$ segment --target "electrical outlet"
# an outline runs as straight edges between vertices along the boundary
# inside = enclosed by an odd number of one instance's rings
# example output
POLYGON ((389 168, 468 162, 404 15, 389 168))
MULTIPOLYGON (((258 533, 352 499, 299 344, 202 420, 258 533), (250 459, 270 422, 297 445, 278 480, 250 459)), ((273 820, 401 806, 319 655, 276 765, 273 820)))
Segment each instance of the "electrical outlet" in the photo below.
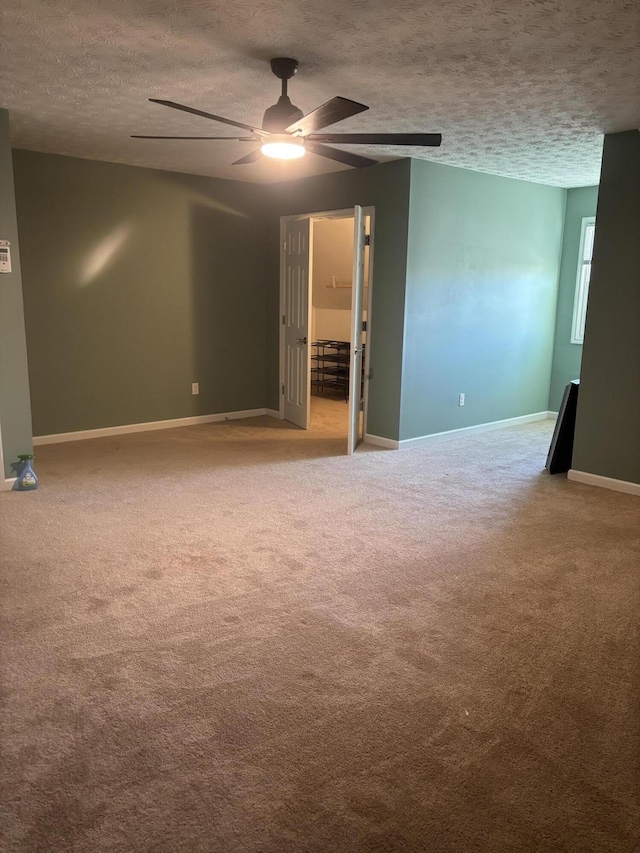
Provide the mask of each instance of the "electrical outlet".
POLYGON ((465 405, 465 393, 461 393, 460 395, 459 393, 459 400, 458 404, 460 408, 461 407, 465 405))
POLYGON ((192 395, 199 395, 199 383, 195 382, 191 385, 192 391, 192 395))

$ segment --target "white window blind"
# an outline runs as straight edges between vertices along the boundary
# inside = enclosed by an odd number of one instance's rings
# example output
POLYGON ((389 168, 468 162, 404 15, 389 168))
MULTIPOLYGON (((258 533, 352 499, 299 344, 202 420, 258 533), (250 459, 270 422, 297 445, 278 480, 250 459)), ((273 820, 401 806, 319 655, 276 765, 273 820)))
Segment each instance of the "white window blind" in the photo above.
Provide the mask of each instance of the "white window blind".
POLYGON ((581 235, 576 285, 571 335, 571 344, 582 344, 584 340, 584 335, 588 294, 591 270, 595 230, 595 217, 582 218, 581 235))

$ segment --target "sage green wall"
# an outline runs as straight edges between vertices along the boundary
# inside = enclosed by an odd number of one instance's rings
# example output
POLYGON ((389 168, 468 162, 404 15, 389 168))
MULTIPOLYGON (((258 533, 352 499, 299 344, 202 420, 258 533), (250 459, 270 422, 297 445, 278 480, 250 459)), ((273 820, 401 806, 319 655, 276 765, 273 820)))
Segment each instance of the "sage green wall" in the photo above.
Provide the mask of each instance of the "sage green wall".
POLYGON ((590 284, 572 467, 577 470, 634 483, 640 483, 640 132, 634 130, 605 136, 591 279, 590 284))
POLYGON ((10 465, 17 461, 17 455, 32 452, 31 419, 23 305, 22 282, 14 190, 14 181, 10 137, 9 114, 6 109, 0 109, 0 238, 11 242, 12 272, 0 274, 0 427, 4 465, 3 478, 16 476, 10 465))
POLYGON ((45 434, 267 406, 279 408, 279 229, 281 216, 363 206, 375 206, 369 432, 392 439, 412 437, 547 409, 560 246, 566 191, 420 161, 399 161, 264 187, 17 150, 15 157, 19 225, 23 244, 25 301, 35 432, 45 434), (200 397, 190 395, 192 381, 200 381, 200 397), (458 409, 457 394, 467 393, 467 406, 458 409))
POLYGON ((411 180, 400 436, 406 439, 548 410, 548 404, 560 257, 566 190, 480 173, 415 159, 411 168, 411 180), (458 393, 466 393, 466 406, 458 407, 458 393))
POLYGON ((25 151, 14 151, 18 216, 23 254, 24 295, 35 435, 47 434, 262 407, 265 396, 264 354, 266 345, 263 216, 259 190, 252 185, 25 151), (191 395, 191 382, 200 382, 200 396, 191 395))
POLYGON ((577 188, 568 190, 567 197, 556 319, 555 338, 548 410, 558 412, 565 387, 571 380, 579 379, 583 345, 571 343, 571 332, 579 254, 582 218, 595 216, 598 191, 598 186, 577 188))
POLYGON ((267 207, 269 211, 268 246, 267 382, 267 406, 277 409, 279 404, 279 281, 280 243, 280 216, 350 208, 356 204, 376 207, 373 270, 373 296, 371 336, 371 370, 368 425, 369 433, 397 440, 399 433, 399 424, 407 244, 409 204, 410 160, 400 160, 360 170, 347 170, 323 176, 269 185, 266 189, 267 207))

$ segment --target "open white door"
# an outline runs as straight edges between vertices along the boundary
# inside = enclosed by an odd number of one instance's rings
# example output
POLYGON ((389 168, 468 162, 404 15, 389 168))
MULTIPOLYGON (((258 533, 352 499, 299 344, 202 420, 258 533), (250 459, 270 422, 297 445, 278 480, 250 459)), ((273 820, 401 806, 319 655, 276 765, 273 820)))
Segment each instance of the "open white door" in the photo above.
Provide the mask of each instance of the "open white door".
POLYGON ((351 332, 350 366, 349 375, 349 400, 347 454, 352 454, 361 440, 360 421, 363 355, 362 348, 362 332, 366 231, 366 222, 362 207, 354 206, 354 249, 352 283, 351 332))
POLYGON ((309 349, 308 345, 309 325, 309 286, 311 219, 285 220, 283 237, 284 271, 284 298, 283 313, 284 335, 284 373, 283 382, 284 404, 284 418, 302 428, 307 430, 309 422, 309 349))

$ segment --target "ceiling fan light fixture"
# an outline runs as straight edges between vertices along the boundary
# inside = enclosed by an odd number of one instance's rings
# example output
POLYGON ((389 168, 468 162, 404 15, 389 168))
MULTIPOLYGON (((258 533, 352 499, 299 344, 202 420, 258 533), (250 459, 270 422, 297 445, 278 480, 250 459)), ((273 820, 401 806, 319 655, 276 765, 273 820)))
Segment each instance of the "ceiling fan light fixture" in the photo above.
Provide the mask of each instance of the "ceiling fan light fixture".
POLYGON ((281 94, 277 102, 268 107, 264 114, 261 128, 172 101, 150 98, 152 102, 246 131, 242 136, 230 137, 196 136, 133 136, 142 139, 178 139, 235 140, 239 142, 255 142, 256 148, 233 162, 232 166, 253 164, 260 160, 261 155, 284 161, 302 158, 307 152, 355 168, 365 168, 376 164, 378 160, 331 145, 399 145, 419 147, 438 147, 443 139, 439 133, 327 133, 324 129, 370 109, 366 105, 340 96, 332 98, 307 114, 291 102, 287 92, 288 81, 297 73, 298 62, 295 58, 277 57, 271 60, 271 70, 281 82, 281 94))
POLYGON ((264 155, 272 158, 285 160, 294 159, 299 159, 305 155, 304 138, 294 136, 284 133, 282 134, 272 134, 261 143, 261 150, 264 155))

